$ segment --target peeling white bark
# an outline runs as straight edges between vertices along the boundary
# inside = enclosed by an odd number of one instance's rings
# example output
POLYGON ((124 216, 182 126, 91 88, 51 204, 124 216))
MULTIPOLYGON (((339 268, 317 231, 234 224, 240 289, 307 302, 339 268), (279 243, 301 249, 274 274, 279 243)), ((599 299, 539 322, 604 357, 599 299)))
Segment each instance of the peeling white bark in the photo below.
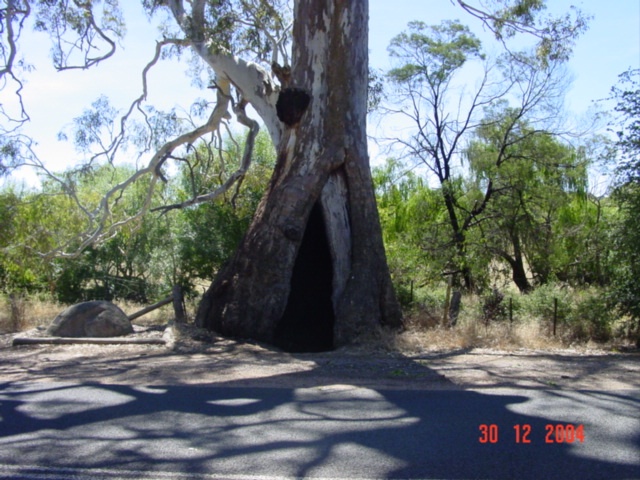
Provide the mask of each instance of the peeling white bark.
POLYGON ((333 292, 332 299, 335 311, 337 309, 338 303, 342 296, 351 272, 351 231, 349 219, 349 213, 345 199, 348 198, 348 188, 342 171, 338 170, 330 176, 322 191, 320 200, 325 223, 326 233, 333 264, 333 292))
POLYGON ((264 123, 274 144, 278 146, 282 133, 282 124, 277 116, 275 107, 279 93, 279 87, 269 73, 259 65, 253 62, 249 62, 235 56, 210 53, 208 47, 204 44, 194 45, 195 51, 212 69, 218 77, 225 78, 236 88, 244 100, 248 102, 256 111, 264 123))
POLYGON ((231 54, 215 52, 214 48, 204 38, 204 14, 206 4, 205 0, 191 0, 191 15, 185 11, 183 1, 179 0, 169 0, 168 5, 177 23, 183 31, 186 38, 191 39, 191 45, 194 50, 216 74, 219 79, 226 78, 238 91, 243 100, 249 103, 256 111, 266 126, 274 145, 278 145, 282 134, 282 126, 276 114, 275 107, 279 92, 279 87, 269 72, 256 63, 247 61, 231 54))

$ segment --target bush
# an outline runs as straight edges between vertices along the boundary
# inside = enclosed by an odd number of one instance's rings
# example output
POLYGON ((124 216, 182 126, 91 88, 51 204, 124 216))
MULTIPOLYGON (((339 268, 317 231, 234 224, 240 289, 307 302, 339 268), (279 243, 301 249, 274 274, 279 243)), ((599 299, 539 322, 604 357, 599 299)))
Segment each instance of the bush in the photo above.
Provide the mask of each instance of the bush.
POLYGON ((558 324, 566 319, 571 309, 571 293, 569 288, 561 285, 553 284, 547 284, 539 287, 529 294, 520 296, 514 303, 518 317, 522 317, 532 319, 543 323, 547 321, 550 326, 555 314, 558 324), (557 301, 557 308, 555 302, 555 301, 557 301))
POLYGON ((403 309, 406 309, 412 305, 414 299, 413 295, 413 291, 410 284, 402 283, 395 283, 395 289, 396 297, 403 309))
POLYGON ((540 287, 529 294, 510 293, 494 290, 483 296, 465 295, 463 299, 463 308, 458 324, 452 328, 446 328, 441 324, 445 299, 445 289, 432 287, 418 290, 413 308, 406 312, 407 330, 400 338, 400 344, 407 345, 412 349, 465 348, 475 347, 494 348, 511 348, 520 347, 542 349, 581 345, 592 341, 602 343, 614 341, 625 343, 635 338, 639 327, 631 316, 621 316, 605 289, 593 287, 576 289, 560 284, 548 284, 540 287), (492 321, 508 318, 510 299, 513 307, 513 323, 492 321), (556 315, 557 329, 556 336, 552 335, 554 314, 556 315), (557 300, 557 311, 554 304, 557 300))
POLYGON ((507 316, 507 310, 505 304, 503 303, 504 299, 504 295, 497 288, 493 288, 490 294, 484 297, 482 301, 483 319, 486 325, 491 321, 498 320, 504 320, 507 316))
POLYGON ((578 340, 592 340, 602 342, 610 341, 612 337, 612 326, 615 319, 612 308, 610 306, 605 294, 599 291, 590 289, 576 293, 573 306, 566 320, 570 331, 571 339, 578 340))
POLYGON ((552 323, 555 315, 558 329, 557 334, 569 341, 585 341, 592 340, 602 342, 611 341, 613 334, 612 326, 615 320, 615 310, 608 299, 605 291, 596 288, 574 289, 565 286, 554 284, 548 284, 540 287, 529 294, 514 298, 514 310, 519 318, 528 318, 547 326, 549 332, 552 328, 552 323), (555 304, 553 300, 557 301, 557 312, 555 304))

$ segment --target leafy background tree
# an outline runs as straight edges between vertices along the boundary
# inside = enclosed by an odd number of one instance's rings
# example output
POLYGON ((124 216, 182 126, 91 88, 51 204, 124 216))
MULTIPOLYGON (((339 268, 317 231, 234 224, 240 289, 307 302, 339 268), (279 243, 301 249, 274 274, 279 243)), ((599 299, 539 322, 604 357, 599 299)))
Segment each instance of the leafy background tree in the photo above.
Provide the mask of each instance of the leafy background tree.
POLYGON ((621 73, 618 85, 612 89, 612 96, 617 101, 616 110, 618 117, 616 126, 617 146, 620 162, 617 172, 618 176, 614 196, 619 206, 619 219, 614 237, 616 266, 613 287, 614 299, 623 312, 631 316, 636 322, 637 340, 640 344, 640 289, 638 282, 640 271, 640 223, 638 219, 640 204, 640 70, 634 69, 621 73))
POLYGON ((562 61, 524 53, 509 52, 497 60, 488 60, 479 41, 462 23, 448 21, 440 25, 428 26, 420 22, 410 22, 407 31, 394 38, 389 47, 390 55, 400 64, 388 72, 392 104, 384 107, 384 113, 412 124, 413 133, 407 138, 390 139, 391 144, 399 148, 401 159, 424 166, 437 184, 445 205, 449 224, 449 243, 453 248, 447 255, 449 262, 445 271, 468 292, 476 289, 483 280, 474 277, 474 263, 482 262, 470 246, 471 227, 477 225, 488 206, 494 201, 498 188, 492 174, 518 160, 512 153, 514 144, 526 141, 529 134, 518 127, 524 122, 528 122, 531 131, 553 131, 558 113, 558 103, 564 92, 562 61), (484 137, 493 144, 485 152, 485 157, 491 152, 494 169, 484 168, 484 183, 477 183, 472 198, 462 182, 465 167, 461 165, 467 142, 484 128, 484 137), (466 93, 459 79, 473 60, 483 71, 473 91, 466 93))
MULTIPOLYGON (((268 136, 262 132, 257 138, 250 175, 235 192, 228 193, 218 202, 198 205, 180 212, 184 223, 179 236, 178 245, 182 276, 181 283, 192 287, 194 281, 211 278, 231 256, 238 246, 247 229, 266 187, 270 173, 275 164, 275 152, 268 136)), ((202 191, 209 191, 220 186, 222 175, 218 162, 214 162, 209 156, 210 152, 201 152, 202 161, 189 168, 186 163, 181 170, 182 188, 178 195, 178 200, 185 200, 191 196, 192 192, 185 191, 194 186, 192 179, 196 179, 196 188, 202 191)), ((228 139, 224 153, 226 168, 237 168, 241 154, 241 146, 228 139)))
MULTIPOLYGON (((223 151, 192 153, 182 164, 182 168, 174 174, 183 177, 182 189, 160 191, 154 202, 158 211, 122 227, 115 236, 84 250, 81 255, 68 258, 56 258, 52 262, 42 261, 42 254, 61 241, 50 234, 55 231, 62 238, 71 233, 77 218, 81 217, 80 207, 61 192, 57 183, 46 181, 41 190, 16 193, 16 187, 6 187, 1 198, 3 224, 10 228, 3 229, 2 290, 8 292, 50 291, 60 301, 70 303, 90 299, 120 299, 147 303, 167 294, 175 284, 180 284, 189 292, 195 293, 193 283, 211 277, 232 254, 244 234, 263 193, 275 160, 273 148, 265 133, 258 137, 252 175, 235 192, 224 197, 220 202, 196 205, 190 208, 169 213, 164 206, 181 202, 192 195, 193 179, 201 182, 203 191, 219 185, 224 173, 209 155, 224 155, 227 168, 237 168, 242 146, 229 138, 223 151)), ((78 183, 78 197, 83 199, 83 206, 98 201, 113 183, 131 175, 133 168, 125 166, 113 167, 107 164, 82 176, 78 183)), ((112 212, 112 223, 136 213, 146 198, 146 185, 142 184, 135 190, 129 189, 112 212)))
MULTIPOLYGON (((540 59, 538 50, 532 54, 510 51, 495 62, 482 53, 481 45, 465 27, 454 21, 430 27, 421 22, 412 22, 407 31, 393 39, 389 52, 399 65, 387 73, 387 104, 382 103, 382 113, 410 126, 410 135, 387 139, 397 157, 376 170, 377 190, 386 243, 397 287, 406 305, 431 304, 424 287, 434 289, 453 280, 453 285, 480 294, 484 307, 478 310, 479 317, 506 318, 505 295, 514 287, 531 299, 516 302, 516 310, 534 305, 545 318, 557 317, 571 328, 577 338, 610 339, 620 317, 611 313, 618 300, 612 302, 607 289, 615 283, 616 267, 629 268, 629 250, 615 245, 633 237, 624 231, 621 212, 613 199, 621 200, 622 191, 594 193, 589 174, 609 147, 607 139, 564 125, 562 102, 567 88, 561 57, 540 59), (472 63, 483 67, 473 90, 467 81, 463 88, 455 79, 472 63), (558 312, 553 312, 553 299, 559 302, 558 312)), ((630 110, 617 107, 626 116, 626 132, 620 131, 618 146, 629 146, 630 110)), ((639 289, 628 282, 618 299, 634 296, 639 289)), ((628 163, 619 172, 626 172, 624 185, 628 190, 631 169, 628 163)), ((629 214, 627 228, 638 222, 629 214)), ((616 89, 616 95, 622 99, 623 90, 616 89)), ((629 99, 631 87, 624 94, 629 99)))
POLYGON ((574 261, 565 256, 567 236, 572 225, 561 225, 560 218, 573 199, 578 202, 585 199, 587 183, 587 161, 576 149, 562 143, 548 133, 536 131, 521 120, 514 125, 510 116, 513 112, 506 108, 497 119, 492 113, 476 131, 477 140, 472 141, 466 152, 478 196, 481 200, 487 184, 491 182, 494 195, 484 212, 477 220, 485 245, 489 252, 506 263, 511 271, 512 280, 521 292, 528 292, 533 288, 532 281, 538 284, 544 284, 557 277, 565 263, 574 261), (563 232, 556 230, 565 227, 563 232))

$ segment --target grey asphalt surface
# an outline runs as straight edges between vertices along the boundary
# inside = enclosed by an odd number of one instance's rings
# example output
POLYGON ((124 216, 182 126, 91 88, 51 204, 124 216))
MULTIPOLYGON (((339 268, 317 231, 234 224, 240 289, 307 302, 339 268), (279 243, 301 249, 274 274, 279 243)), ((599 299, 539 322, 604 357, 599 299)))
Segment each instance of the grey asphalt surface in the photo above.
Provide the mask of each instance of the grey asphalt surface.
POLYGON ((381 390, 341 385, 294 389, 276 388, 233 388, 198 386, 137 387, 122 385, 34 383, 0 383, 0 479, 211 479, 338 478, 361 479, 383 478, 502 479, 640 479, 640 391, 626 390, 607 392, 497 388, 477 390, 381 390), (584 442, 545 443, 548 425, 584 425, 584 442), (480 443, 480 424, 498 426, 497 443, 480 443), (530 443, 515 443, 515 424, 531 426, 530 443))

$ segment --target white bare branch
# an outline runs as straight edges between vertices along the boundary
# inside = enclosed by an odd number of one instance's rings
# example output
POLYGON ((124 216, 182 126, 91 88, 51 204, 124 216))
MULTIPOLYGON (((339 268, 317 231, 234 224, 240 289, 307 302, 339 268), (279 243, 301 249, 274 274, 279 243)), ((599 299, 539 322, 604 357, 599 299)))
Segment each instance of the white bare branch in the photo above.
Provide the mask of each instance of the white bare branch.
MULTIPOLYGON (((109 58, 116 52, 116 42, 106 34, 103 29, 99 27, 95 20, 91 3, 85 3, 74 0, 75 5, 83 10, 83 15, 88 21, 87 29, 80 36, 77 41, 71 45, 71 50, 77 49, 84 52, 84 61, 76 65, 67 65, 65 58, 60 57, 60 63, 56 62, 55 67, 58 71, 80 69, 86 69, 96 65, 109 58), (92 31, 96 33, 108 46, 107 52, 102 55, 90 57, 89 52, 97 49, 93 39, 92 31), (86 42, 86 46, 82 45, 86 42)), ((59 51, 63 51, 62 45, 63 41, 61 34, 57 39, 59 51)))
POLYGON ((116 234, 119 228, 140 218, 148 212, 157 182, 160 178, 159 169, 167 158, 179 147, 192 144, 204 136, 217 130, 224 117, 227 115, 230 98, 228 94, 228 85, 223 82, 219 82, 218 102, 211 115, 206 123, 164 144, 153 156, 146 167, 137 171, 127 179, 111 188, 104 196, 96 209, 92 212, 85 210, 90 226, 83 234, 81 244, 70 253, 65 250, 73 243, 70 241, 49 252, 40 254, 46 258, 60 257, 67 258, 77 258, 88 246, 109 238, 116 234), (136 214, 110 224, 112 201, 117 198, 125 189, 146 176, 150 177, 146 196, 143 205, 136 214))
POLYGON ((279 92, 279 87, 269 72, 257 63, 244 60, 228 52, 220 53, 216 47, 205 40, 205 19, 204 14, 205 0, 194 0, 192 4, 190 25, 186 25, 185 14, 181 8, 173 8, 176 2, 172 2, 172 11, 178 24, 183 28, 185 35, 190 36, 194 50, 216 74, 218 78, 226 77, 241 95, 256 111, 264 123, 274 144, 278 145, 282 132, 282 127, 276 113, 275 106, 279 92))
POLYGON ((155 208, 151 211, 160 211, 165 212, 176 209, 181 209, 203 203, 212 201, 229 191, 236 184, 236 192, 232 200, 234 202, 243 179, 251 164, 255 140, 260 130, 260 124, 255 120, 250 118, 246 113, 245 108, 247 104, 246 100, 242 100, 234 106, 233 110, 239 122, 249 129, 240 165, 219 187, 212 191, 205 194, 195 196, 190 199, 180 203, 155 208))
MULTIPOLYGON (((118 119, 106 118, 107 124, 98 125, 91 133, 91 143, 96 149, 83 165, 74 172, 59 174, 50 171, 34 153, 24 164, 34 167, 72 199, 86 226, 80 236, 63 241, 54 250, 37 253, 43 258, 76 258, 89 246, 100 243, 114 236, 122 226, 137 221, 149 211, 167 211, 213 200, 236 186, 233 202, 251 162, 255 140, 261 125, 247 113, 247 106, 252 106, 264 123, 274 144, 278 143, 282 134, 282 125, 277 116, 275 107, 280 87, 268 69, 255 62, 247 61, 221 49, 210 36, 207 0, 167 0, 162 7, 168 9, 184 35, 161 39, 156 44, 154 55, 141 72, 141 93, 118 119), (185 132, 183 123, 173 138, 165 140, 159 147, 153 143, 154 128, 153 119, 146 105, 149 72, 161 60, 163 49, 170 46, 189 47, 215 72, 216 103, 207 120, 200 125, 191 117, 189 130, 185 132), (220 186, 213 191, 203 194, 193 188, 193 197, 184 203, 151 209, 159 181, 166 181, 161 169, 168 159, 188 161, 181 153, 209 135, 221 142, 220 128, 228 126, 226 121, 231 118, 231 106, 238 122, 249 129, 240 165, 233 173, 226 175, 223 167, 220 171, 220 186), (150 152, 152 157, 129 178, 111 187, 97 203, 90 207, 83 203, 74 183, 74 175, 90 168, 96 159, 105 158, 113 165, 131 138, 130 132, 133 123, 141 119, 143 128, 141 153, 150 152), (125 218, 115 217, 114 209, 126 191, 135 184, 139 186, 143 182, 146 187, 141 209, 125 218), (100 130, 106 126, 108 139, 102 140, 100 130), (240 100, 233 103, 234 95, 240 100)), ((90 67, 108 58, 115 53, 115 43, 107 34, 115 32, 108 26, 101 28, 93 15, 91 2, 72 0, 74 6, 85 14, 83 28, 75 41, 64 39, 66 25, 61 24, 62 30, 53 32, 59 42, 57 68, 61 70, 90 67), (84 59, 77 65, 71 64, 71 52, 79 50, 84 53, 84 59), (108 45, 107 51, 97 49, 96 42, 108 45), (89 56, 97 50, 99 55, 89 56)), ((278 22, 273 31, 264 33, 274 55, 280 55, 288 61, 287 48, 291 27, 278 22)), ((9 30, 4 69, 0 70, 0 80, 6 76, 13 78, 22 87, 12 70, 15 57, 16 32, 9 30)), ((260 26, 259 10, 246 9, 246 19, 255 14, 255 27, 260 26)), ((8 19, 4 30, 14 29, 17 21, 8 19)), ((10 7, 18 2, 8 1, 10 7)), ((22 13, 26 19, 28 11, 22 13)))
POLYGON ((8 128, 3 125, 1 134, 8 135, 14 133, 21 125, 29 120, 29 117, 24 106, 22 96, 23 83, 14 70, 17 54, 18 53, 17 42, 22 32, 26 20, 31 13, 31 9, 28 2, 17 2, 13 0, 8 0, 5 8, 0 9, 0 35, 2 35, 0 46, 0 61, 3 63, 0 66, 0 88, 4 88, 9 82, 13 82, 16 86, 15 93, 20 107, 17 116, 6 113, 5 108, 0 104, 0 116, 5 118, 13 126, 8 128))

